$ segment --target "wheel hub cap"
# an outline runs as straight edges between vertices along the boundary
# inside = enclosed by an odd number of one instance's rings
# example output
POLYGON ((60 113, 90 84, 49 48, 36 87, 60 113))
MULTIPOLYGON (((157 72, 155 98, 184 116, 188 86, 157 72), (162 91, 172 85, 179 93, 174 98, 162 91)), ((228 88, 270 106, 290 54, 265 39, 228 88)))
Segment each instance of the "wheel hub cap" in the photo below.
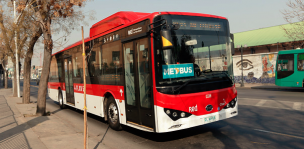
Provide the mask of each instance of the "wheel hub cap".
POLYGON ((117 108, 115 104, 111 103, 108 110, 108 114, 109 118, 111 121, 111 122, 115 124, 117 122, 118 118, 118 112, 117 108))

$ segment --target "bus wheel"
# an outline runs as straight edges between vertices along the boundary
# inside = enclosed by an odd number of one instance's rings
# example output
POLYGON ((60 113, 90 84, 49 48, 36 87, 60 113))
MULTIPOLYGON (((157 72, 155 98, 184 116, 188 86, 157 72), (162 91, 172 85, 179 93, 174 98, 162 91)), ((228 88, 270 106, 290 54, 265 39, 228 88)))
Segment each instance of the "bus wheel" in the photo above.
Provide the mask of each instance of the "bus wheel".
POLYGON ((118 108, 115 102, 113 97, 112 96, 108 98, 107 107, 107 117, 109 124, 110 127, 115 130, 120 130, 122 129, 121 125, 119 121, 119 113, 118 108))
POLYGON ((59 90, 58 97, 58 99, 59 105, 61 109, 64 109, 65 107, 63 99, 61 90, 59 90))

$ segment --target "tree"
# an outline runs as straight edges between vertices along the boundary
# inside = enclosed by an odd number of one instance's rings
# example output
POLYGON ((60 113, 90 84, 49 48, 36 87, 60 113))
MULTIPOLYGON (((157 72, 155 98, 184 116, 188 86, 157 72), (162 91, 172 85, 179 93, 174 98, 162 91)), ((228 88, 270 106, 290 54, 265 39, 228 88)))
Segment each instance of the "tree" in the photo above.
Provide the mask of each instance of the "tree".
POLYGON ((42 34, 42 30, 39 25, 40 24, 36 22, 34 18, 34 13, 33 9, 25 9, 26 7, 26 2, 22 0, 20 0, 16 3, 18 4, 17 11, 18 11, 20 15, 24 15, 25 19, 26 18, 24 22, 26 23, 29 28, 27 28, 27 33, 30 37, 28 43, 28 48, 25 54, 24 55, 24 68, 23 91, 23 98, 22 103, 26 104, 30 103, 30 84, 31 78, 30 80, 31 68, 31 62, 33 55, 35 45, 38 40, 41 36, 42 34))
MULTIPOLYGON (((7 57, 4 46, 3 45, 2 39, 1 41, 0 39, 0 51, 1 55, 0 53, 0 58, 3 70, 3 82, 2 82, 5 89, 9 88, 8 87, 7 82, 8 77, 7 79, 7 72, 6 68, 7 62, 7 57)), ((0 37, 1 40, 2 38, 0 37)))
MULTIPOLYGON (((15 55, 16 53, 15 44, 15 40, 13 40, 15 37, 15 32, 17 33, 17 37, 18 41, 17 45, 18 47, 17 51, 19 55, 21 54, 28 37, 26 33, 25 32, 25 27, 23 23, 22 22, 24 21, 24 17, 22 15, 19 19, 19 23, 18 24, 14 22, 13 15, 9 13, 12 9, 10 4, 9 1, 1 1, 0 11, 0 26, 1 36, 3 40, 4 49, 6 49, 2 51, 6 54, 4 55, 10 56, 14 64, 14 70, 16 70, 16 59, 15 55), (3 5, 7 5, 10 7, 2 8, 1 6, 5 6, 3 5), (3 10, 5 9, 6 11, 3 10)), ((14 72, 14 92, 13 96, 17 96, 16 72, 15 74, 14 72)))
POLYGON ((79 22, 84 20, 84 16, 82 13, 81 9, 77 9, 85 4, 86 0, 28 0, 19 8, 24 8, 29 4, 34 11, 34 15, 35 21, 39 23, 39 26, 42 32, 43 42, 44 46, 44 50, 43 67, 39 85, 38 95, 37 108, 36 115, 45 115, 46 107, 46 98, 48 78, 50 70, 51 58, 52 51, 53 47, 53 42, 52 35, 54 32, 63 31, 68 34, 75 26, 79 25, 79 22))
POLYGON ((289 0, 289 2, 287 2, 287 7, 288 5, 289 9, 286 9, 282 12, 284 16, 285 21, 289 23, 291 25, 287 27, 283 27, 283 29, 285 32, 288 38, 289 38, 293 41, 294 41, 292 46, 295 47, 303 47, 304 43, 304 42, 298 42, 304 40, 304 1, 302 0, 289 0))
POLYGON ((41 28, 37 27, 37 31, 35 31, 33 35, 31 37, 29 43, 28 49, 25 55, 24 62, 24 71, 23 88, 23 103, 26 104, 30 103, 30 85, 31 63, 32 57, 33 55, 34 47, 37 41, 42 34, 42 32, 41 28))

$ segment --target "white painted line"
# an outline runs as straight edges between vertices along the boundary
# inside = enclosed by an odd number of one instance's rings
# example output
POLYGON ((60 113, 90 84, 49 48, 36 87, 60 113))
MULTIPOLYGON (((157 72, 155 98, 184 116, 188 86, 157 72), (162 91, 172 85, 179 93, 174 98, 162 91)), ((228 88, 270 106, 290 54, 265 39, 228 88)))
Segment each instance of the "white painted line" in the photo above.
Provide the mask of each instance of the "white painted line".
POLYGON ((237 99, 246 100, 260 100, 262 99, 249 98, 239 98, 237 99))
POLYGON ((302 137, 291 135, 280 133, 274 132, 263 130, 258 129, 254 129, 254 130, 267 133, 275 134, 285 136, 299 139, 303 139, 304 141, 304 137, 302 137))
POLYGON ((301 105, 303 104, 299 102, 295 102, 293 105, 293 109, 296 110, 301 110, 301 105))
POLYGON ((257 106, 263 106, 264 102, 265 104, 267 100, 263 100, 259 101, 256 105, 257 106))

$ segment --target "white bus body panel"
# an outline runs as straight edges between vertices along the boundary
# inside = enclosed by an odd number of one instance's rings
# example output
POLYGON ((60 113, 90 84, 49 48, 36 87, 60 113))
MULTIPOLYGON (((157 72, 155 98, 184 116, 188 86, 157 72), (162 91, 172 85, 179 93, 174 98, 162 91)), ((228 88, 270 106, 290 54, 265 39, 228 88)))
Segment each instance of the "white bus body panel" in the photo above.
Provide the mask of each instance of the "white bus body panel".
POLYGON ((186 118, 181 118, 175 121, 174 121, 164 112, 164 108, 157 106, 153 106, 155 107, 155 111, 157 111, 157 115, 155 115, 156 121, 156 132, 161 133, 175 131, 189 128, 206 124, 230 118, 237 115, 238 113, 238 105, 237 102, 234 108, 222 109, 221 111, 205 115, 199 116, 192 115, 186 118), (213 117, 214 115, 216 119, 210 122, 205 122, 205 118, 213 117))

